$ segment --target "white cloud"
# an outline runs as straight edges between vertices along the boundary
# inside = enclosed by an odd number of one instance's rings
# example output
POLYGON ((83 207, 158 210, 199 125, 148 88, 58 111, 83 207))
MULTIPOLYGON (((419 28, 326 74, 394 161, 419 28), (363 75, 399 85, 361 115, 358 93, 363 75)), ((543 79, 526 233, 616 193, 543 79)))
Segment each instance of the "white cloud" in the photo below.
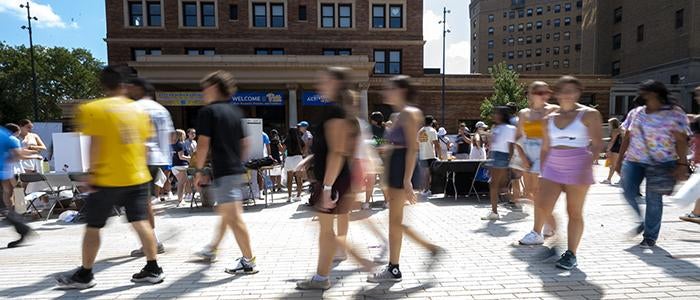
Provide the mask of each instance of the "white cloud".
MULTIPOLYGON (((55 13, 50 5, 46 4, 40 4, 33 1, 29 1, 30 3, 31 14, 39 20, 34 23, 37 27, 46 28, 78 28, 77 22, 72 22, 66 23, 59 15, 55 13)), ((26 3, 26 1, 20 0, 0 0, 0 13, 6 13, 11 14, 22 20, 26 20, 26 8, 21 8, 20 5, 26 3)))
POLYGON ((442 20, 436 13, 429 9, 424 11, 423 22, 423 33, 425 41, 432 41, 441 39, 442 29, 442 25, 438 23, 442 20))
POLYGON ((470 42, 468 41, 462 41, 454 43, 450 45, 449 45, 446 51, 448 57, 453 58, 458 58, 467 59, 467 61, 470 57, 470 42))

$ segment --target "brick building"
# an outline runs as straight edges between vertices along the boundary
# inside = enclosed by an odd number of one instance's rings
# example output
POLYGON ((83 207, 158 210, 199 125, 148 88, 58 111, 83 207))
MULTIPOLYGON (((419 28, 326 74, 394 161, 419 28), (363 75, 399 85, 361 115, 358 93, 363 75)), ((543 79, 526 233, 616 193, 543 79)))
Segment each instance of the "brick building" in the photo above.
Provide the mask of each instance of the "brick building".
MULTIPOLYGON (((352 81, 361 98, 360 105, 363 117, 375 109, 389 113, 389 108, 382 104, 381 90, 388 78, 397 74, 413 76, 420 91, 416 105, 429 114, 440 116, 441 80, 439 75, 425 75, 423 67, 423 2, 410 0, 199 0, 106 0, 108 60, 110 64, 127 64, 135 69, 139 75, 153 82, 157 90, 157 100, 166 105, 173 115, 177 128, 190 127, 196 122, 196 112, 202 104, 198 81, 208 73, 220 69, 231 71, 239 79, 239 94, 233 100, 240 104, 247 116, 265 118, 265 127, 283 129, 302 120, 314 121, 323 107, 313 89, 318 72, 328 66, 346 66, 352 68, 352 81)), ((445 120, 440 120, 450 130, 456 130, 459 121, 475 122, 479 120, 479 107, 484 98, 492 94, 492 81, 486 75, 463 75, 447 77, 445 120)), ((595 75, 582 78, 593 88, 585 94, 588 100, 606 106, 610 81, 595 75)), ((524 81, 542 79, 553 81, 556 75, 524 77, 524 81)))

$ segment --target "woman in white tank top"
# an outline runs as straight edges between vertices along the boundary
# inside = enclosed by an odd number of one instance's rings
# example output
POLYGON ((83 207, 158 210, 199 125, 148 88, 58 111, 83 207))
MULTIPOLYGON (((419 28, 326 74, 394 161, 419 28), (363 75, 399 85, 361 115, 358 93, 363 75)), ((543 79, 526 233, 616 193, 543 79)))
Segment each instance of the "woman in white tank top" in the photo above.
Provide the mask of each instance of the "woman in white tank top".
POLYGON ((598 154, 602 149, 602 118, 600 113, 596 110, 578 103, 583 88, 581 83, 575 77, 565 76, 558 80, 555 86, 555 96, 559 102, 560 108, 558 112, 550 114, 547 118, 542 148, 542 173, 540 181, 540 191, 535 202, 535 223, 533 229, 523 240, 528 240, 529 244, 542 244, 544 241, 541 233, 544 221, 550 219, 557 200, 562 192, 566 193, 567 209, 569 216, 568 249, 556 263, 557 267, 569 270, 576 267, 576 252, 583 233, 583 205, 590 185, 594 183, 592 165, 598 154))

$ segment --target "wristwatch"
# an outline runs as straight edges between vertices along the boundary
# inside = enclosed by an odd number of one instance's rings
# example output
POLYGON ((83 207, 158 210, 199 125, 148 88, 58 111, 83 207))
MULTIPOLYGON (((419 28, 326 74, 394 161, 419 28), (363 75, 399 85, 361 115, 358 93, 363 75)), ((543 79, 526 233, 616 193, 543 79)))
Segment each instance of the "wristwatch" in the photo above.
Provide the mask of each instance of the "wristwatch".
POLYGON ((324 192, 328 191, 332 191, 332 186, 326 185, 323 186, 323 190, 324 192))

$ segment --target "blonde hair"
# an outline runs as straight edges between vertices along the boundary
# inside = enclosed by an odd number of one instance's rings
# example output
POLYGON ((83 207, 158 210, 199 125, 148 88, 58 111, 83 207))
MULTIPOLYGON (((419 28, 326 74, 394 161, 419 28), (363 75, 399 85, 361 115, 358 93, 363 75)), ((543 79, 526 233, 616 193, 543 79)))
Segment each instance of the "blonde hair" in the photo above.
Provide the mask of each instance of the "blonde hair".
POLYGON ((610 118, 608 121, 608 122, 610 125, 611 129, 615 130, 616 129, 620 128, 620 121, 616 118, 610 118))
POLYGON ((200 81, 200 85, 203 87, 216 86, 219 92, 225 97, 229 97, 236 93, 237 90, 236 83, 234 76, 230 73, 226 71, 219 70, 209 74, 200 81))
POLYGON ((176 136, 178 141, 180 142, 184 142, 186 138, 186 134, 184 130, 180 129, 177 129, 176 132, 176 136))

